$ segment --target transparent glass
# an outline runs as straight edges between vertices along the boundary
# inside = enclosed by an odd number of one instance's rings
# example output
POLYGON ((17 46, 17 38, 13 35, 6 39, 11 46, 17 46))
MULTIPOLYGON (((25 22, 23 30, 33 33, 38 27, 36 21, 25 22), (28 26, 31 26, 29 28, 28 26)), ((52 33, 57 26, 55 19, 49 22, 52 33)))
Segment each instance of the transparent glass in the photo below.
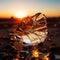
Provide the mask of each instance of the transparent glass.
POLYGON ((30 17, 23 18, 20 23, 19 23, 17 28, 18 34, 16 34, 15 39, 18 40, 20 41, 18 42, 22 42, 24 46, 25 45, 33 45, 38 44, 45 41, 46 38, 48 33, 47 28, 47 24, 45 15, 41 13, 38 13, 30 17))

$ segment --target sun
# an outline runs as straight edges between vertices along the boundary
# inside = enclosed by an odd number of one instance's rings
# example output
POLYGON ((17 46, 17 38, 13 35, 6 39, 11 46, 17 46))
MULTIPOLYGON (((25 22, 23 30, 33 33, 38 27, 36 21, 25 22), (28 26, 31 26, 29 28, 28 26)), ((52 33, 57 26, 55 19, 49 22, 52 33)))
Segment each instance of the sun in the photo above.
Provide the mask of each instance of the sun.
POLYGON ((13 15, 15 15, 15 17, 19 18, 23 18, 27 16, 27 13, 25 12, 17 12, 13 15))

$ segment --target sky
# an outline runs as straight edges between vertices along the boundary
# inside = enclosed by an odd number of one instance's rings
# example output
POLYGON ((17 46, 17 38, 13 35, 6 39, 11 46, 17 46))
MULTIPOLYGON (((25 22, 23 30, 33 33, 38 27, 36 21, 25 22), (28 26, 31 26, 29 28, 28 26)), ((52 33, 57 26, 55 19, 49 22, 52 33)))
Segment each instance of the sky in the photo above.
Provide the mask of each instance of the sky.
POLYGON ((9 17, 14 16, 15 13, 19 12, 23 11, 21 12, 26 12, 28 16, 29 15, 32 15, 36 13, 40 12, 44 14, 48 17, 56 17, 60 16, 60 0, 0 0, 0 17, 9 17))

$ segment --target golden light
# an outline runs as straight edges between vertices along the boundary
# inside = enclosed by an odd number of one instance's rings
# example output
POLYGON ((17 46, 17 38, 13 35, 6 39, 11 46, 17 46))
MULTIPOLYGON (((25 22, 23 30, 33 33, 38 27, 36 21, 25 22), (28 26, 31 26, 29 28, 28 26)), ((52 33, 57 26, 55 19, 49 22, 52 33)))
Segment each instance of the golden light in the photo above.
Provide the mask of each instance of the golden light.
POLYGON ((48 52, 43 58, 43 60, 49 60, 49 56, 48 58, 49 54, 48 52))
POLYGON ((27 13, 25 12, 17 12, 13 15, 18 18, 23 18, 27 16, 27 13))
POLYGON ((39 53, 38 50, 33 50, 32 53, 32 57, 38 58, 39 57, 39 53))

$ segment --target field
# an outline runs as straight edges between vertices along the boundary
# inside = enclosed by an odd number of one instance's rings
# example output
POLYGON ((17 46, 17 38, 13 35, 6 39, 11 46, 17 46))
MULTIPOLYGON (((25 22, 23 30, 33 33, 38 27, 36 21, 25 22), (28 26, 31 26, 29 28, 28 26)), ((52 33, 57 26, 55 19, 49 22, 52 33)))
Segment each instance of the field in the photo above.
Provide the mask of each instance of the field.
MULTIPOLYGON (((5 46, 10 44, 15 46, 14 49, 15 49, 14 52, 15 50, 14 55, 16 53, 17 54, 21 49, 22 51, 22 44, 20 43, 17 42, 19 41, 12 41, 14 40, 10 41, 9 38, 9 33, 11 32, 13 32, 11 33, 16 32, 17 27, 19 23, 20 22, 16 20, 18 19, 10 18, 0 18, 0 50, 3 48, 1 47, 5 47, 5 46), (18 52, 15 51, 19 50, 18 51, 18 52)), ((48 33, 47 39, 43 42, 43 45, 44 45, 52 49, 56 49, 56 48, 59 49, 60 47, 60 17, 55 17, 51 18, 47 18, 47 21, 48 33)), ((23 47, 24 50, 26 50, 30 49, 31 51, 31 47, 23 47)), ((39 50, 40 49, 42 48, 40 47, 39 46, 41 46, 42 46, 40 43, 39 45, 38 47, 39 47, 39 50)), ((9 46, 8 45, 8 47, 9 47, 9 46)), ((44 49, 43 48, 43 50, 44 50, 44 49)), ((58 50, 56 50, 56 51, 57 51, 58 50)), ((2 51, 0 51, 0 52, 1 52, 2 51)), ((60 54, 60 51, 59 52, 60 54)), ((18 55, 19 55, 19 54, 18 53, 18 55)), ((19 58, 19 57, 18 56, 18 58, 19 58)))

